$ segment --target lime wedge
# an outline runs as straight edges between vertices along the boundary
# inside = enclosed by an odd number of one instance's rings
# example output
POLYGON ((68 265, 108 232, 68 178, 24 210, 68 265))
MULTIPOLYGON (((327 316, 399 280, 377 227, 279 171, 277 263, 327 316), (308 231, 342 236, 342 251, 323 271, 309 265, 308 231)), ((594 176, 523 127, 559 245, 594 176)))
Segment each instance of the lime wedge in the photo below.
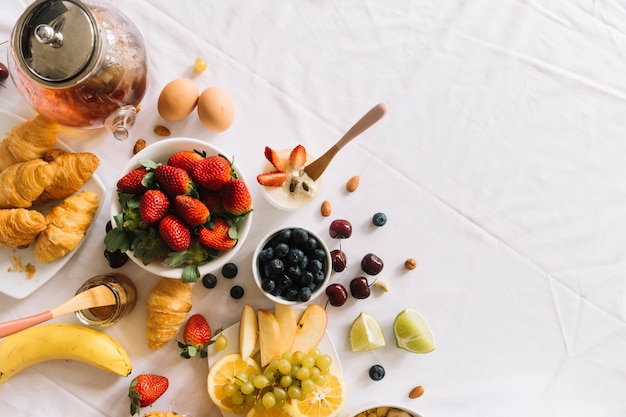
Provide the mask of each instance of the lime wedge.
POLYGON ((350 329, 349 340, 352 351, 364 351, 376 349, 385 346, 385 341, 381 326, 375 318, 366 312, 361 312, 352 324, 350 329))
POLYGON ((397 347, 413 353, 427 353, 435 350, 435 341, 430 327, 424 317, 418 312, 412 309, 405 309, 399 313, 394 321, 393 328, 397 347))

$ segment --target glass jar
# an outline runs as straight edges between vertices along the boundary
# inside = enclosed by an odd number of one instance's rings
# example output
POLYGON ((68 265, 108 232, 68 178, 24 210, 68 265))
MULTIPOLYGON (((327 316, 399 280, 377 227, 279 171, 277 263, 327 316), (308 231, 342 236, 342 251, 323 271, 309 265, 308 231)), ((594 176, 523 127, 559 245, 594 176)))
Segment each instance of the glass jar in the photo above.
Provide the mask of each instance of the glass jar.
POLYGON ((83 285, 77 290, 76 294, 80 293, 96 286, 103 285, 110 289, 115 297, 115 304, 107 306, 95 307, 88 309, 76 311, 76 316, 81 322, 88 325, 104 327, 109 326, 116 323, 132 311, 136 303, 136 288, 133 282, 125 275, 118 273, 110 273, 92 277, 83 283, 83 285))

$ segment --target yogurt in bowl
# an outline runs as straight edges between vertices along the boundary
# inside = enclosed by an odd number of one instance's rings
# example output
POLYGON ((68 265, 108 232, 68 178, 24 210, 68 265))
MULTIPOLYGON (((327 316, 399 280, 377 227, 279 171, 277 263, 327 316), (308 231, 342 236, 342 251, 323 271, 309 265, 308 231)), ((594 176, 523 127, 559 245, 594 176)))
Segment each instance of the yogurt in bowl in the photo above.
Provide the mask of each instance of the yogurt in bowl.
POLYGON ((302 145, 297 145, 296 147, 283 149, 276 151, 268 147, 265 148, 266 163, 262 173, 257 176, 257 182, 263 187, 263 194, 269 203, 282 210, 289 211, 294 211, 315 200, 322 185, 322 176, 314 182, 304 171, 304 166, 315 159, 312 155, 308 153, 302 145))

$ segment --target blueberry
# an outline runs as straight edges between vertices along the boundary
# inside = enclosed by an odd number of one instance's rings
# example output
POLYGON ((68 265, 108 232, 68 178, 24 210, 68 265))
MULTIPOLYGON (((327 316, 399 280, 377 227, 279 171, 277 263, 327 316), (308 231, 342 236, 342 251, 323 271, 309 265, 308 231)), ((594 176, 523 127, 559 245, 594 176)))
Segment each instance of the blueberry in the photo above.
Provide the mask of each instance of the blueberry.
POLYGON ((280 242, 285 242, 283 243, 289 242, 289 241, 291 238, 292 230, 290 229, 284 229, 279 232, 277 236, 277 240, 280 242))
POLYGON ((207 273, 209 274, 205 274, 202 278, 202 283, 204 287, 210 289, 214 288, 217 284, 217 278, 214 274, 210 273, 207 273))
POLYGON ((383 379, 385 375, 385 370, 382 366, 377 364, 378 365, 373 365, 369 370, 369 375, 371 379, 375 381, 379 381, 383 379))
POLYGON ((109 251, 105 249, 104 252, 104 256, 107 260, 111 268, 119 268, 123 266, 129 259, 127 254, 118 250, 113 251, 109 251))
POLYGON ((313 258, 315 259, 319 259, 321 260, 326 258, 326 253, 323 248, 318 248, 313 251, 313 258))
POLYGON ((264 279, 261 283, 261 288, 265 291, 271 293, 276 287, 276 283, 274 280, 268 279, 264 279))
POLYGON ((279 257, 280 258, 284 258, 288 253, 290 248, 289 247, 286 243, 280 243, 275 246, 274 250, 275 256, 279 257))
POLYGON ((304 258, 304 252, 301 250, 297 248, 291 248, 287 256, 288 261, 293 265, 300 265, 300 264, 304 258))
POLYGON ((374 225, 379 227, 385 225, 387 221, 387 217, 384 212, 383 214, 382 212, 378 212, 373 215, 372 220, 372 221, 374 225))
POLYGON ((260 251, 258 256, 259 260, 263 262, 267 262, 274 258, 274 248, 272 247, 267 247, 260 251))
POLYGON ((298 295, 299 291, 297 288, 291 287, 287 289, 286 289, 282 295, 282 297, 288 300, 289 301, 295 301, 298 299, 298 295))
POLYGON ((238 272, 238 270, 237 266, 233 263, 226 263, 222 268, 222 274, 225 278, 230 279, 231 279, 235 278, 238 272))
POLYGON ((307 286, 314 282, 314 276, 312 272, 308 271, 304 271, 299 277, 298 283, 303 286, 307 286))
POLYGON ((299 279, 302 273, 302 271, 299 266, 295 265, 293 265, 289 267, 287 271, 288 276, 292 278, 293 279, 299 279))
POLYGON ((315 259, 309 263, 309 267, 308 270, 314 273, 318 272, 323 270, 323 266, 322 262, 318 259, 315 259))
POLYGON ((321 285, 325 278, 325 276, 323 272, 322 271, 318 271, 313 274, 314 275, 314 279, 313 281, 317 286, 321 285))
POLYGON ((308 287, 302 287, 298 292, 297 296, 297 300, 300 301, 304 302, 309 301, 312 295, 312 290, 308 287))
POLYGON ((282 272, 283 272, 284 268, 284 262, 279 259, 272 259, 268 265, 269 267, 269 275, 272 276, 276 276, 282 272))
POLYGON ((282 289, 290 288, 292 285, 292 279, 288 276, 289 275, 283 274, 276 278, 276 286, 282 289))
POLYGON ((305 230, 301 228, 294 228, 292 232, 292 234, 291 238, 293 243, 298 244, 303 244, 308 241, 309 236, 308 232, 305 230))
POLYGON ((244 289, 240 286, 236 285, 232 287, 230 291, 230 294, 233 299, 241 299, 244 295, 244 289))
POLYGON ((309 237, 305 243, 304 242, 303 248, 307 253, 311 253, 312 252, 319 247, 319 245, 318 241, 314 237, 310 236, 309 237))

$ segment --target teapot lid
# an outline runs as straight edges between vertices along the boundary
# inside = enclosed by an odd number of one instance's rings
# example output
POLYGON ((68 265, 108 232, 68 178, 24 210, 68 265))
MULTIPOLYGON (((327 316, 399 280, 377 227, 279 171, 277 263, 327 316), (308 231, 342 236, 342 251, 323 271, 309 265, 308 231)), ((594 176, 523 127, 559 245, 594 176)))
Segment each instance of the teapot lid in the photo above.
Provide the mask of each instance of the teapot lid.
POLYGON ((19 65, 26 73, 37 81, 52 86, 60 87, 73 84, 91 71, 97 64, 101 47, 98 26, 94 16, 87 6, 78 0, 41 0, 35 2, 25 11, 16 24, 12 38, 13 53, 19 65))

